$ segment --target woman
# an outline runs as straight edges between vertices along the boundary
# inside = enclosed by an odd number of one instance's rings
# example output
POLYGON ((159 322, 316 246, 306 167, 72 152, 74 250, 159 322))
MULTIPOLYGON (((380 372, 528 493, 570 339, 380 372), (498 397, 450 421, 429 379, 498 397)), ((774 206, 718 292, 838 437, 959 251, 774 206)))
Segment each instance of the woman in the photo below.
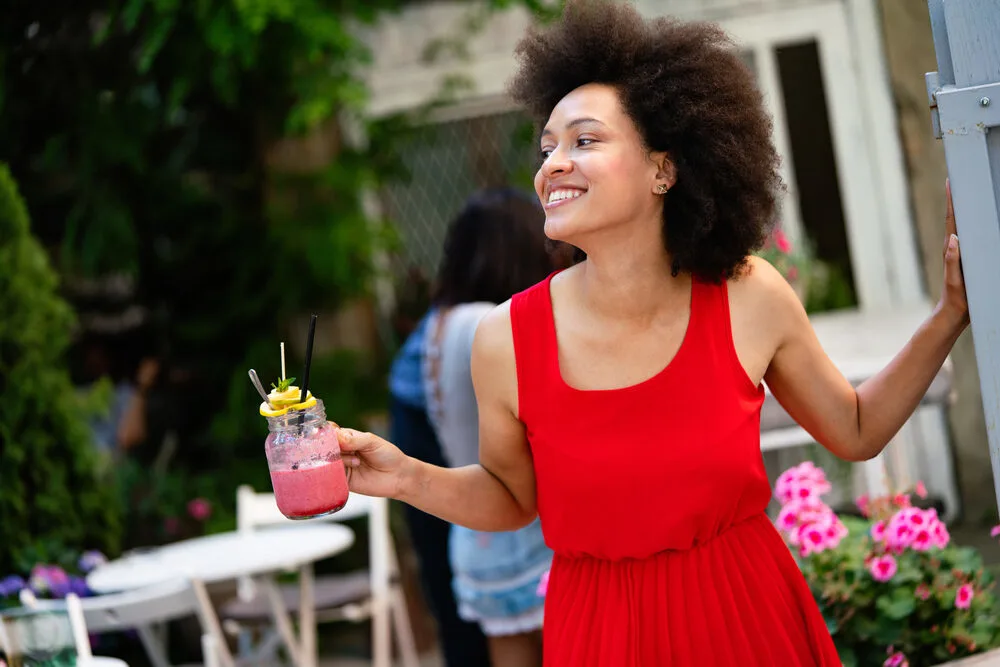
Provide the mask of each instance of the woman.
POLYGON ((792 417, 834 454, 854 462, 876 456, 912 413, 969 319, 952 214, 948 214, 944 291, 933 313, 889 366, 855 390, 825 355, 792 288, 771 265, 751 257, 774 217, 779 180, 770 124, 752 76, 717 27, 642 19, 633 9, 604 2, 580 2, 547 30, 531 30, 517 48, 522 64, 512 83, 513 96, 542 119, 541 164, 534 184, 546 211, 545 234, 584 250, 588 259, 517 295, 482 319, 471 358, 480 421, 480 463, 446 471, 409 460, 383 439, 345 429, 340 436, 351 469, 350 488, 365 494, 392 496, 475 530, 515 530, 540 516, 547 543, 555 552, 546 598, 545 663, 551 667, 748 666, 840 665, 831 637, 801 573, 764 511, 771 495, 759 449, 759 415, 765 382, 792 417))
MULTIPOLYGON (((428 322, 423 359, 428 414, 450 467, 474 465, 478 462, 478 418, 470 367, 473 338, 480 320, 497 305, 546 277, 553 270, 553 259, 546 251, 542 212, 537 202, 511 189, 485 190, 470 199, 451 225, 447 236, 434 299, 435 308, 428 322)), ((450 537, 450 561, 454 573, 453 588, 462 618, 478 623, 486 636, 492 667, 530 667, 542 665, 541 635, 543 599, 536 593, 542 576, 550 567, 553 554, 545 545, 538 519, 517 531, 484 533, 453 525, 450 537)))

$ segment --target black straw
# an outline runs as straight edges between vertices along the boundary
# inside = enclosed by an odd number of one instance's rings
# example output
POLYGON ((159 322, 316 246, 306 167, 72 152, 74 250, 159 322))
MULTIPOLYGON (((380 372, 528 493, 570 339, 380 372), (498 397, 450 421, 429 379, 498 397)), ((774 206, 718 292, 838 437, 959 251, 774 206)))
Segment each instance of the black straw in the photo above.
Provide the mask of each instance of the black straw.
POLYGON ((309 328, 305 356, 305 364, 303 374, 303 380, 300 397, 300 403, 305 402, 307 398, 310 373, 311 361, 317 318, 317 314, 312 313, 309 328))

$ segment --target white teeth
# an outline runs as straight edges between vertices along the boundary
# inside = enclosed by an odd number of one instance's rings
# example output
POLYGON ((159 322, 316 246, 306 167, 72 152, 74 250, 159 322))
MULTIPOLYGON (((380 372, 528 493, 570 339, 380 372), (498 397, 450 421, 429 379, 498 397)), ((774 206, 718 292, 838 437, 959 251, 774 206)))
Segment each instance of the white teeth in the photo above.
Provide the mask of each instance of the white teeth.
POLYGON ((574 199, 583 194, 584 191, 572 189, 559 189, 551 192, 548 199, 548 203, 551 203, 567 199, 574 199))

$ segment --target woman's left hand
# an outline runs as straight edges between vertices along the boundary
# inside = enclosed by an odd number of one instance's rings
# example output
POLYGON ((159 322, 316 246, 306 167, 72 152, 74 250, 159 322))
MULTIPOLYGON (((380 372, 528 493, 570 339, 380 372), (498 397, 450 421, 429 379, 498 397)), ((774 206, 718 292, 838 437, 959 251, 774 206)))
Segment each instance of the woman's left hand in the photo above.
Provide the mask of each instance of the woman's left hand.
POLYGON ((964 277, 962 267, 950 182, 946 181, 947 210, 945 219, 946 233, 944 249, 944 278, 941 297, 937 308, 939 312, 953 320, 956 325, 963 328, 969 324, 970 319, 964 277))

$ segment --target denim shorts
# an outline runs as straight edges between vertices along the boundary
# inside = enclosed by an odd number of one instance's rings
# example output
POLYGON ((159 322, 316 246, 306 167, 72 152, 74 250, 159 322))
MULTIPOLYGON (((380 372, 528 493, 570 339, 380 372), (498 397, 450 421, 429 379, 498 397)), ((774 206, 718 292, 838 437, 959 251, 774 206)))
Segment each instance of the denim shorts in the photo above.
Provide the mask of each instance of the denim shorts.
POLYGON ((453 588, 462 618, 469 621, 478 622, 486 634, 491 636, 523 633, 541 629, 544 600, 537 591, 542 575, 550 568, 553 555, 550 549, 545 545, 540 523, 538 519, 518 531, 502 532, 477 532, 456 525, 451 527, 449 550, 453 573, 453 588))

